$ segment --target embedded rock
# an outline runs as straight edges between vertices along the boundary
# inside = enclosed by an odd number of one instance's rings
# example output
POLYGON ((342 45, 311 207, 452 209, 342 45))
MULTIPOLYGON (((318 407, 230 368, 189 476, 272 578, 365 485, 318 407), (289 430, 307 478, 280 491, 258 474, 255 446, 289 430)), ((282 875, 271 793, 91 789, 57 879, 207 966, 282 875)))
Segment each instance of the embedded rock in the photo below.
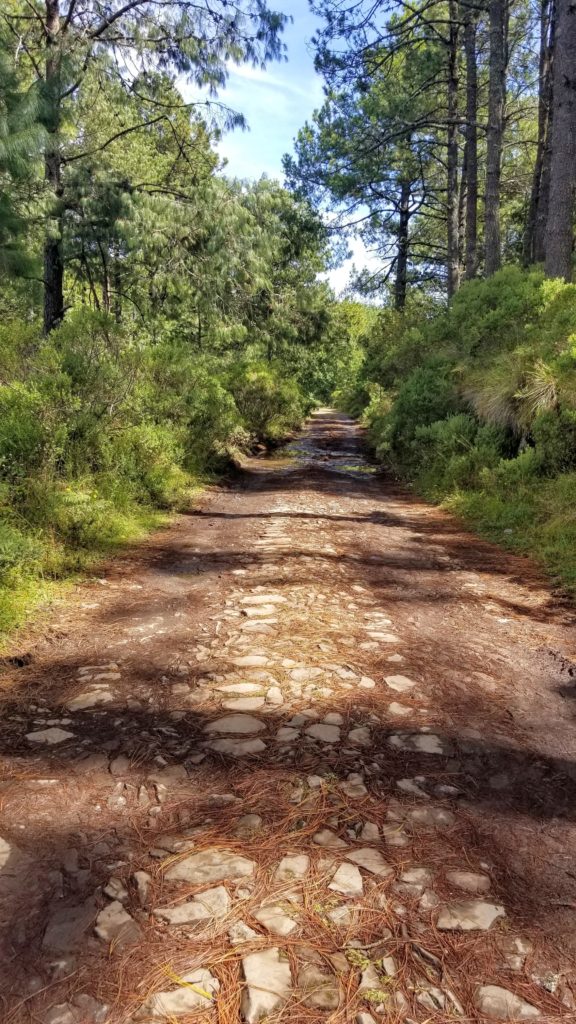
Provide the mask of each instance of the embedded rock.
POLYGON ((506 916, 503 906, 478 900, 472 900, 454 903, 442 909, 438 917, 437 926, 440 930, 455 930, 459 931, 488 930, 495 921, 506 916))
POLYGON ((513 1021, 533 1019, 540 1017, 540 1011, 535 1007, 508 990, 496 985, 479 986, 476 995, 476 1005, 481 1014, 492 1019, 513 1021))
POLYGON ((165 878, 170 881, 185 881, 195 885, 199 884, 251 877, 254 873, 255 863, 248 859, 228 851, 214 848, 209 848, 170 864, 165 874, 165 878))
POLYGON ((292 988, 292 982, 289 962, 282 955, 278 948, 273 947, 269 949, 253 953, 243 958, 242 965, 246 988, 242 997, 241 1012, 246 1024, 255 1024, 284 1005, 290 996, 292 988))

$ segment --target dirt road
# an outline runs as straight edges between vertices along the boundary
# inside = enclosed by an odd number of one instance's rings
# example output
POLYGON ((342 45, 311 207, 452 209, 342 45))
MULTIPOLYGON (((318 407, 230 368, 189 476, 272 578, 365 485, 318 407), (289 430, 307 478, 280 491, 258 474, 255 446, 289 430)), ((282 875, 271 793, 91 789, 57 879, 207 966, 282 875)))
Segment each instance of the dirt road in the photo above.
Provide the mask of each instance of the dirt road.
POLYGON ((576 742, 574 613, 553 596, 532 566, 464 533, 454 521, 396 488, 363 459, 358 427, 325 409, 281 458, 253 460, 230 486, 215 490, 193 511, 76 590, 72 600, 55 610, 48 633, 6 662, 0 730, 1 786, 0 839, 1 1018, 4 1024, 124 1024, 129 1021, 275 1021, 378 1022, 576 1018, 576 742))

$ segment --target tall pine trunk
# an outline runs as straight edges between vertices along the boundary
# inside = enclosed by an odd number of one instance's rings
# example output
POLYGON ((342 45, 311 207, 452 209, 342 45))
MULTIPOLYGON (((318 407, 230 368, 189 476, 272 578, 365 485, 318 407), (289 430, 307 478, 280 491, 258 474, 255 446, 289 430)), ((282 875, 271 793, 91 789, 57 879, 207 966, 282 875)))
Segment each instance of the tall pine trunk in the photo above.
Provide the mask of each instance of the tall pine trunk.
POLYGON ((570 280, 572 275, 572 263, 574 203, 574 193, 576 182, 576 0, 557 0, 557 21, 554 45, 552 139, 551 148, 549 208, 546 232, 546 249, 545 268, 548 276, 570 280))
POLYGON ((545 233, 548 211, 550 172, 552 99, 552 48, 554 32, 554 0, 541 0, 538 111, 538 124, 537 147, 524 241, 523 261, 525 265, 545 260, 545 233))
POLYGON ((64 266, 62 250, 62 165, 60 151, 60 93, 61 89, 59 44, 60 20, 59 0, 46 0, 45 41, 46 50, 45 67, 45 99, 46 109, 44 120, 48 136, 45 148, 44 172, 46 181, 53 197, 54 206, 44 245, 44 330, 47 334, 62 321, 64 314, 64 266))
POLYGON ((477 26, 475 13, 471 3, 466 2, 464 8, 464 45, 466 69, 466 151, 465 155, 466 171, 465 224, 464 262, 466 279, 472 279, 477 275, 478 255, 478 133, 477 129, 478 85, 476 43, 477 26))
POLYGON ((504 117, 506 86, 507 40, 507 0, 490 0, 489 9, 489 21, 490 31, 488 121, 487 134, 485 209, 485 273, 490 276, 501 267, 501 237, 500 214, 501 172, 504 125, 504 117))
POLYGON ((459 16, 457 0, 449 0, 449 27, 447 80, 447 204, 446 208, 447 218, 447 284, 448 298, 451 299, 458 289, 460 282, 459 200, 458 177, 458 82, 459 30, 459 16))
POLYGON ((408 264, 409 242, 410 201, 411 189, 410 182, 402 179, 401 186, 398 233, 397 240, 396 270, 394 292, 395 308, 401 311, 405 307, 407 287, 407 272, 408 264))

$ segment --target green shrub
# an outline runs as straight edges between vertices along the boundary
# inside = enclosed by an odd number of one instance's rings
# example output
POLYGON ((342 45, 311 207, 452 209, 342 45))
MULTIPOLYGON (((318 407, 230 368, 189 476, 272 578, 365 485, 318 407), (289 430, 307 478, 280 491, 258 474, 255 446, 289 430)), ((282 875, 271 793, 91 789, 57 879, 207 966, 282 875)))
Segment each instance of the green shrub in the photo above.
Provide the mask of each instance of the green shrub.
POLYGON ((538 417, 534 423, 532 430, 541 471, 548 476, 555 476, 576 469, 576 411, 572 409, 564 409, 545 413, 538 417))

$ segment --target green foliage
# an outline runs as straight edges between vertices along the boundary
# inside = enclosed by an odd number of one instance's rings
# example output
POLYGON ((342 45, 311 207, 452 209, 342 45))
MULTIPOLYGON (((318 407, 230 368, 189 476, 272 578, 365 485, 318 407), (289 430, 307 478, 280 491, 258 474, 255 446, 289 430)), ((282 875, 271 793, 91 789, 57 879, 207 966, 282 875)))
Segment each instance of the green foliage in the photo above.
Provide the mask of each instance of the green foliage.
POLYGON ((481 532, 516 550, 531 552, 576 593, 576 562, 574 500, 576 481, 576 289, 571 285, 545 281, 540 273, 506 268, 487 281, 475 281, 462 288, 450 309, 429 317, 409 307, 403 315, 384 311, 365 343, 366 356, 357 381, 355 394, 369 396, 363 407, 369 438, 379 458, 398 474, 413 481, 419 491, 469 519, 481 532))

